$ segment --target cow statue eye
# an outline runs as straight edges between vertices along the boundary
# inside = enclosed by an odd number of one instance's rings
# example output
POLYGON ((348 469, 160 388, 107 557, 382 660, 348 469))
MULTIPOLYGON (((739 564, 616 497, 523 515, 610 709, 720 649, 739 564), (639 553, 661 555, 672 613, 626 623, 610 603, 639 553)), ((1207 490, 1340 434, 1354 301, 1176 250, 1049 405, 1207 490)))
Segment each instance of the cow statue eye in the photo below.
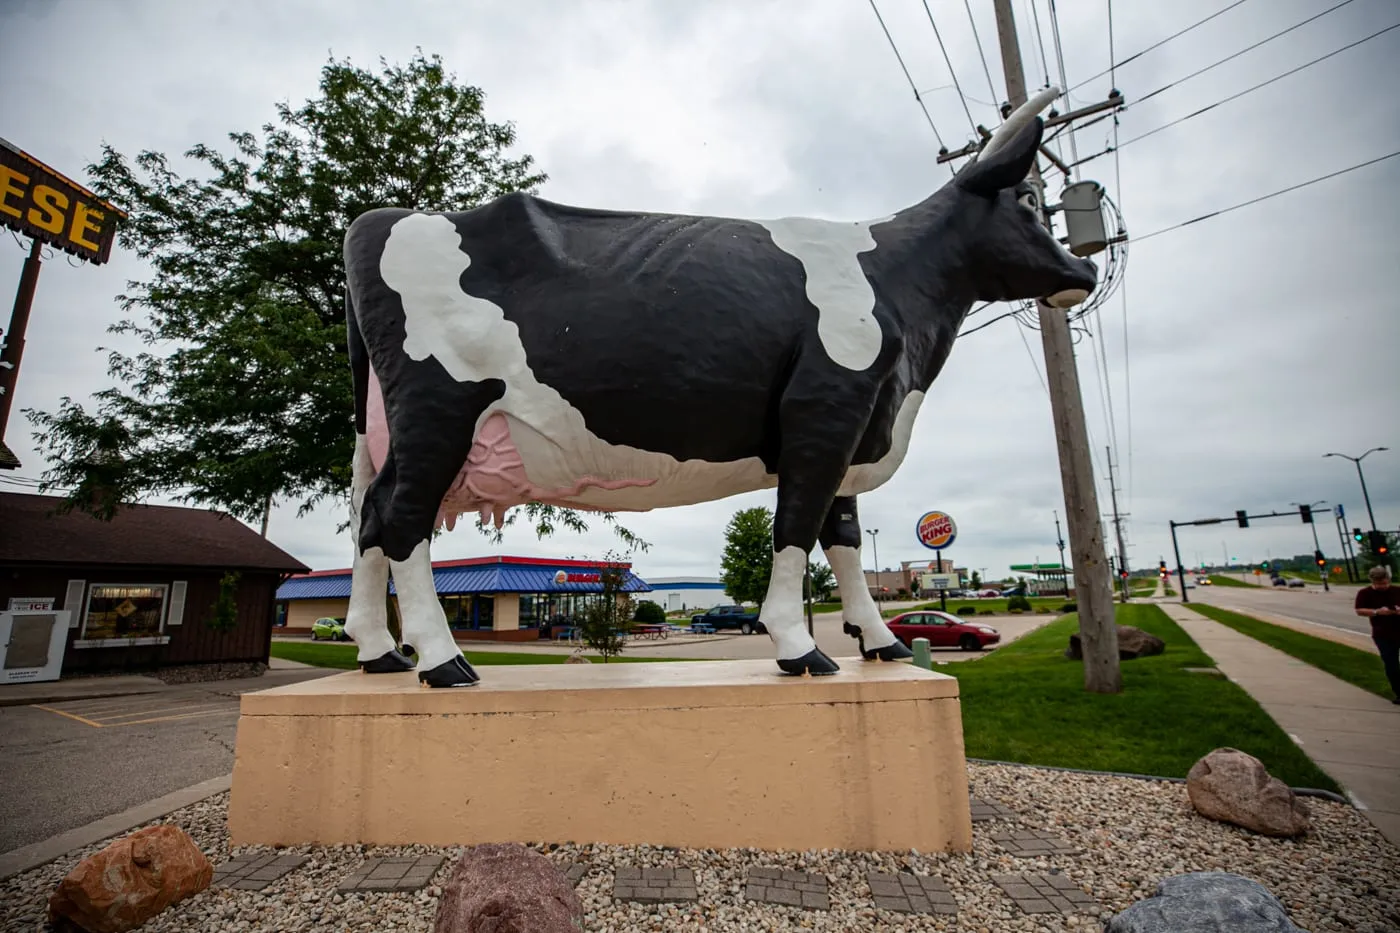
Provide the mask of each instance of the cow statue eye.
POLYGON ((1034 191, 1024 192, 1017 200, 1022 205, 1033 211, 1038 211, 1039 207, 1038 197, 1034 191))

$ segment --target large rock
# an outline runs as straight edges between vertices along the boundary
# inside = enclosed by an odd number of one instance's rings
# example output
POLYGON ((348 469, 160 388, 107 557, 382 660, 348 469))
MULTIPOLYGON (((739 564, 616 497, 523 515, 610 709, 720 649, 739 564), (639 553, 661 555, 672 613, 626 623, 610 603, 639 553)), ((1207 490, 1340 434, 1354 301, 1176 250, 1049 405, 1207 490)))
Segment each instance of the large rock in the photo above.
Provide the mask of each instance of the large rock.
MULTIPOLYGON (((1117 635, 1119 656, 1121 660, 1130 660, 1149 655, 1161 654, 1165 649, 1165 642, 1156 636, 1132 626, 1117 625, 1117 635)), ((1071 634, 1065 656, 1074 660, 1083 660, 1081 636, 1077 633, 1071 634)))
POLYGON ((1247 753, 1231 748, 1218 748, 1197 761, 1187 775, 1187 789, 1192 804, 1198 812, 1210 818, 1235 824, 1265 835, 1287 837, 1306 833, 1310 825, 1309 810, 1283 782, 1271 776, 1260 761, 1247 753))
POLYGON ((1170 877, 1160 882, 1154 897, 1139 902, 1113 917, 1105 926, 1104 933, 1308 933, 1292 923, 1280 901, 1260 884, 1244 877, 1223 872, 1197 872, 1170 877))
POLYGON ((582 928, 583 905, 564 874, 547 858, 518 844, 481 844, 467 850, 456 864, 442 894, 434 926, 434 933, 578 933, 582 928))
POLYGON ((120 839, 79 863, 61 882, 49 901, 50 920, 57 923, 61 917, 89 933, 123 933, 139 926, 173 904, 206 888, 212 880, 213 867, 188 834, 173 824, 164 824, 145 828, 120 839))

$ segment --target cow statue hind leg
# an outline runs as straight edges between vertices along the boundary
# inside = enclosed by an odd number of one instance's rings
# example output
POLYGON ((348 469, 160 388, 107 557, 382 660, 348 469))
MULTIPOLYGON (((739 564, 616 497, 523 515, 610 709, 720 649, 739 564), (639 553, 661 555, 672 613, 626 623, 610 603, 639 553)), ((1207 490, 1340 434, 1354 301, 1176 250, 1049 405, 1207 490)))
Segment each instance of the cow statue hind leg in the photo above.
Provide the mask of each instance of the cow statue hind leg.
POLYGON ((857 639, 862 657, 868 660, 895 661, 912 657, 912 651, 897 639, 886 625, 866 583, 861 562, 861 532, 855 496, 843 496, 835 499, 822 527, 820 541, 827 559, 836 577, 841 597, 844 632, 857 639))
POLYGON ((360 543, 361 517, 365 496, 375 475, 365 435, 357 433, 352 468, 351 512, 351 531, 355 544, 350 598, 346 616, 345 630, 358 646, 358 662, 361 670, 368 673, 384 673, 409 671, 414 664, 398 650, 388 629, 386 599, 389 574, 389 561, 381 547, 361 548, 360 543))

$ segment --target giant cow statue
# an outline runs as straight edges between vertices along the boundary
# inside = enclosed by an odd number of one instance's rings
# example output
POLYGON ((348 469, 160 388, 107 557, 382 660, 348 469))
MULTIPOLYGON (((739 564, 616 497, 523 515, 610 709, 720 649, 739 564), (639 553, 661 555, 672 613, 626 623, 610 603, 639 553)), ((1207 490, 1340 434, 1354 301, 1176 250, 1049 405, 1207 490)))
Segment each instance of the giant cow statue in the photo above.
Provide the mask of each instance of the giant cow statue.
POLYGON ((356 548, 346 630, 357 641, 361 669, 373 673, 413 669, 388 632, 384 594, 391 571, 399 597, 404 641, 416 646, 419 682, 435 687, 470 686, 480 679, 457 649, 436 596, 428 544, 435 529, 470 511, 498 524, 507 508, 531 501, 602 511, 651 510, 777 486, 772 576, 760 613, 785 674, 832 674, 839 666, 818 648, 802 623, 801 586, 809 551, 819 539, 840 586, 846 628, 866 660, 897 660, 910 654, 885 625, 863 579, 856 497, 887 482, 904 459, 917 412, 973 302, 1041 298, 1063 308, 1082 301, 1097 283, 1093 263, 1071 256, 1042 225, 1037 189, 1026 181, 1044 132, 1039 114, 1057 95, 1049 88, 1010 116, 973 161, 931 197, 891 216, 855 223, 796 218, 767 221, 578 209, 524 194, 508 194, 470 211, 443 214, 379 208, 355 219, 346 235, 348 344, 356 398, 352 514, 356 548))

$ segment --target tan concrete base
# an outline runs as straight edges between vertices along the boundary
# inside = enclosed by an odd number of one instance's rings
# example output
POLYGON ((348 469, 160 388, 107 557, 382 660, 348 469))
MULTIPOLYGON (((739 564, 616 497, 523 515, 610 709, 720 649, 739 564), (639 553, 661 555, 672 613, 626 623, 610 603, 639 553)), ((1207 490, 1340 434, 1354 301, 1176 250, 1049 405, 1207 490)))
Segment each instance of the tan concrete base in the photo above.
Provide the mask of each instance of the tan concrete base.
POLYGON ((835 676, 793 678, 780 675, 772 660, 485 667, 478 687, 452 690, 420 689, 412 673, 387 675, 350 673, 243 695, 229 816, 232 844, 463 844, 540 841, 720 848, 969 851, 972 837, 957 680, 901 663, 869 663, 850 657, 835 676))

